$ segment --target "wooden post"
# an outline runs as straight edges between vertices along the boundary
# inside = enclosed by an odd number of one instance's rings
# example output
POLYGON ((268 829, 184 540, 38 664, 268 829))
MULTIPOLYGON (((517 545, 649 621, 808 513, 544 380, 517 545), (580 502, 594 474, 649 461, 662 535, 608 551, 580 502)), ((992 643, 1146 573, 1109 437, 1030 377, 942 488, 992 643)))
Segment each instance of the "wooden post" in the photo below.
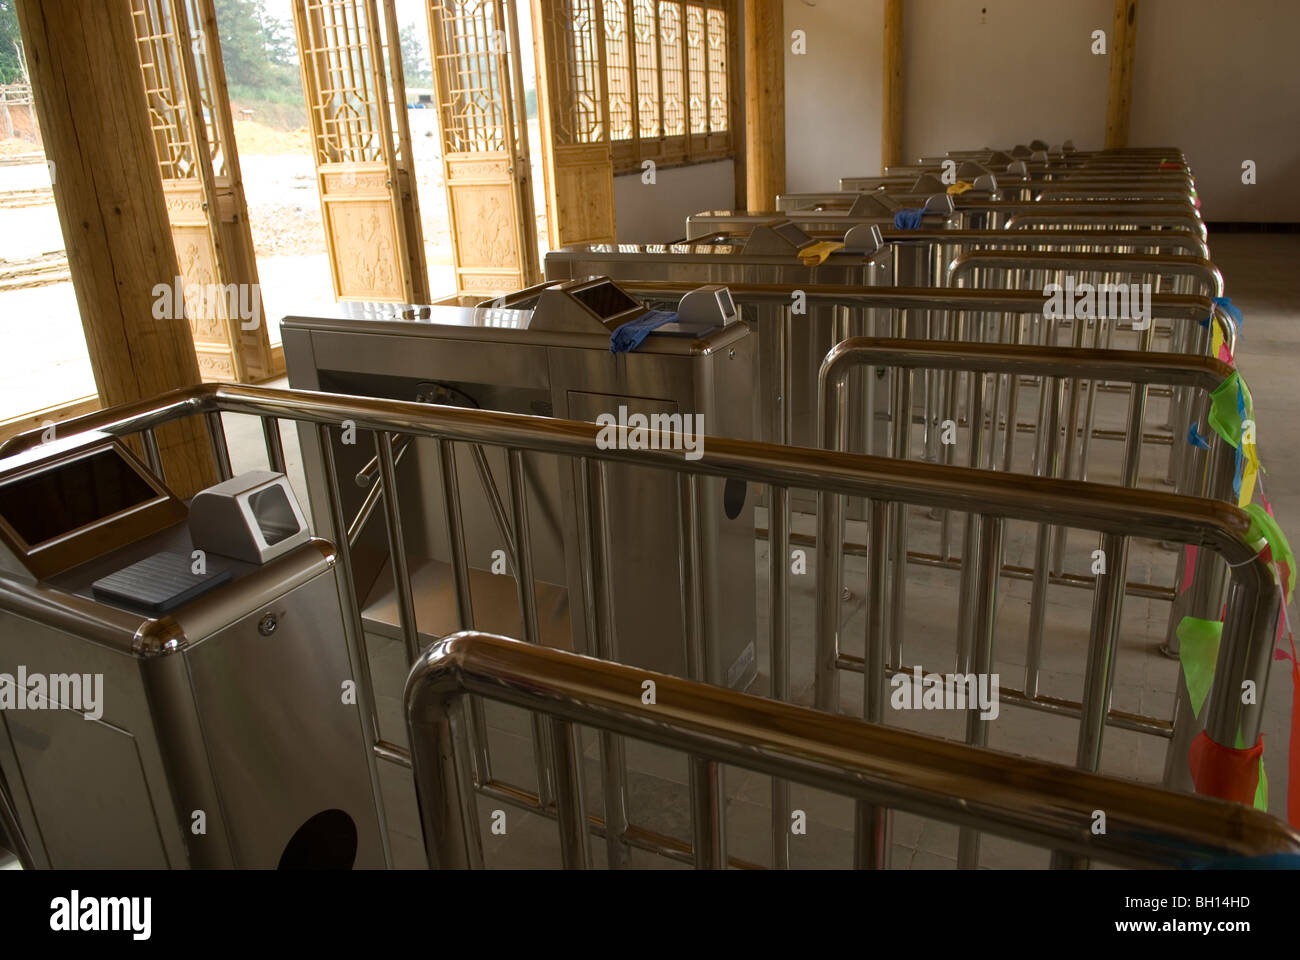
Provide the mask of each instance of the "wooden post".
POLYGON ((1122 148, 1128 146, 1133 64, 1136 34, 1136 16, 1137 0, 1115 0, 1113 25, 1110 51, 1111 55, 1108 94, 1105 139, 1105 148, 1122 148))
MULTIPOLYGON (((174 289, 178 271, 150 130, 128 0, 86 3, 81 0, 19 0, 17 10, 31 75, 36 113, 52 168, 53 189, 66 247, 69 265, 99 396, 105 407, 150 398, 172 389, 198 384, 200 379, 192 338, 180 302, 156 317, 154 287, 161 284, 174 289)), ((157 431, 168 484, 182 498, 217 480, 203 422, 192 419, 157 431)))
POLYGON ((786 190, 784 72, 785 35, 782 4, 771 0, 744 0, 745 115, 747 207, 751 211, 774 210, 776 196, 786 190))
POLYGON ((903 28, 903 0, 885 0, 884 13, 882 62, 883 66, 882 99, 881 168, 900 164, 902 160, 903 28))

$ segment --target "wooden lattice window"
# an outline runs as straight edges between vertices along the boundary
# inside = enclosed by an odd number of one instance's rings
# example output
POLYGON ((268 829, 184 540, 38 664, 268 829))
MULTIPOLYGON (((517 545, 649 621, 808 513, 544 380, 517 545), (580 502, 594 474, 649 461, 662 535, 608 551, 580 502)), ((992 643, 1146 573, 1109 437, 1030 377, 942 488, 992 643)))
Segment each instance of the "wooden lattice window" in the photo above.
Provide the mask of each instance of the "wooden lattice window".
MULTIPOLYGON (((647 158, 663 167, 732 157, 734 102, 739 86, 735 79, 739 59, 735 0, 589 0, 572 4, 576 39, 594 34, 584 19, 594 5, 604 45, 604 98, 615 173, 638 170, 647 158)), ((584 64, 599 69, 599 56, 588 54, 584 64)), ((572 82, 579 88, 589 79, 574 75, 572 82)))
POLYGON ((370 34, 380 26, 369 21, 370 6, 363 0, 306 0, 302 8, 310 29, 299 37, 304 71, 309 73, 309 109, 316 115, 315 146, 317 163, 378 162, 385 158, 385 144, 382 137, 381 96, 376 92, 377 82, 375 65, 371 55, 370 34))

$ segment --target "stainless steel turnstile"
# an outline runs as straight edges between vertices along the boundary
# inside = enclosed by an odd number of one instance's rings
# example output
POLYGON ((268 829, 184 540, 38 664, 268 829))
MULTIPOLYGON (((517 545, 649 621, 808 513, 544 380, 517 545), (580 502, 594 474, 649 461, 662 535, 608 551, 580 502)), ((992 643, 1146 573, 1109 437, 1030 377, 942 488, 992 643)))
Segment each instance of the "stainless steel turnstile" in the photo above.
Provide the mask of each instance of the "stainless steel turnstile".
MULTIPOLYGON (((879 232, 867 228, 843 240, 843 246, 831 250, 786 220, 756 226, 742 243, 578 245, 547 253, 545 265, 547 280, 567 280, 606 275, 616 280, 697 282, 704 284, 753 283, 848 285, 862 287, 889 285, 894 274, 889 250, 881 245, 879 232)), ((816 447, 816 373, 821 361, 838 340, 836 329, 840 310, 817 303, 800 304, 795 297, 788 306, 756 305, 744 318, 758 336, 756 386, 750 398, 758 440, 816 447)), ((864 387, 856 382, 849 387, 855 396, 864 387)), ((885 402, 882 384, 878 401, 885 402)))
POLYGON ((101 433, 40 445, 0 465, 0 730, 0 789, 8 788, 11 816, 34 865, 47 868, 278 867, 383 867, 386 847, 375 802, 374 771, 355 694, 355 652, 345 636, 332 544, 308 536, 282 476, 266 473, 236 479, 194 500, 212 523, 192 537, 189 509, 157 480, 157 446, 147 443, 153 473, 121 443, 101 433), (241 560, 195 544, 225 543, 241 560), (247 537, 236 535, 243 516, 247 537))
MULTIPOLYGON (((633 352, 611 354, 611 331, 646 310, 608 280, 536 287, 486 308, 346 304, 319 316, 289 316, 282 325, 290 384, 298 388, 599 422, 603 415, 635 427, 634 417, 674 417, 689 430, 698 416, 707 435, 752 439, 753 340, 744 322, 721 323, 709 329, 661 327, 633 352)), ((589 612, 569 598, 582 597, 582 572, 593 569, 611 580, 619 650, 589 652, 674 675, 686 675, 679 568, 679 533, 672 521, 681 492, 671 473, 617 465, 603 468, 595 480, 552 457, 530 453, 521 458, 538 587, 539 636, 545 645, 584 652, 589 612), (585 495, 604 505, 608 542, 592 545, 581 527, 575 503, 585 495)), ((459 630, 460 605, 471 604, 474 624, 516 636, 523 635, 513 576, 518 542, 501 495, 509 467, 505 452, 472 445, 413 441, 397 463, 397 482, 421 643, 459 630), (463 541, 470 597, 455 594, 449 535, 463 541), (457 489, 463 509, 448 509, 443 489, 457 489)), ((744 688, 755 676, 753 542, 755 489, 742 481, 699 481, 701 569, 710 682, 744 688)), ((359 480, 344 493, 342 508, 351 521, 355 576, 366 631, 400 639, 400 616, 382 523, 366 523, 378 492, 378 465, 370 438, 348 444, 340 430, 330 451, 341 475, 359 480)), ((318 433, 300 430, 312 505, 328 504, 318 433)))

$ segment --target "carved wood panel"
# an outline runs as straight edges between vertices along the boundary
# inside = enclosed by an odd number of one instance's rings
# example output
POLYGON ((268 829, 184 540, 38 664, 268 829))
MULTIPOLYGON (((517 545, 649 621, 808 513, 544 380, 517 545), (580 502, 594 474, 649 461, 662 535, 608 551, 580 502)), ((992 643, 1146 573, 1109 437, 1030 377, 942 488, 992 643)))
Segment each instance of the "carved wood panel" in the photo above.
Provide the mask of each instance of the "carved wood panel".
POLYGON ((517 59, 518 31, 513 5, 505 0, 430 0, 428 8, 435 87, 458 293, 490 296, 528 286, 541 278, 532 192, 522 85, 517 59))
POLYGON ((185 306, 204 380, 260 381, 282 372, 282 359, 277 370, 265 323, 223 67, 211 0, 130 0, 141 73, 183 292, 155 308, 185 306))

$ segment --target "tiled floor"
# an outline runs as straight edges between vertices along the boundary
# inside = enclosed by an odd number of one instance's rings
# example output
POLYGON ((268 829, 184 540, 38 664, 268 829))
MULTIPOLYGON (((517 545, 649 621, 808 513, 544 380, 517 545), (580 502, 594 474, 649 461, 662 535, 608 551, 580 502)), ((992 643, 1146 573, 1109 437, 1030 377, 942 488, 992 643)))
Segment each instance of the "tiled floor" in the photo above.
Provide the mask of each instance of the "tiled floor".
MULTIPOLYGON (((1237 364, 1253 390, 1267 493, 1285 530, 1300 514, 1300 424, 1293 420, 1293 367, 1300 354, 1300 328, 1292 329, 1300 285, 1293 265, 1300 257, 1300 235, 1225 234, 1212 238, 1213 257, 1226 277, 1227 292, 1247 318, 1237 364)), ((1169 604, 1131 597, 1126 600, 1112 707, 1168 719, 1178 678, 1177 664, 1156 651, 1167 630, 1169 604)), ((951 669, 955 639, 957 571, 909 565, 904 660, 942 673, 951 669)), ((643 744, 629 743, 629 803, 634 823, 683 841, 690 840, 686 758, 643 744)), ((1092 595, 1087 589, 1051 588, 1042 654, 1041 691, 1047 695, 1080 699, 1092 595)), ((853 803, 848 800, 795 785, 792 804, 808 814, 807 834, 790 838, 791 863, 800 867, 848 868, 852 859, 853 803)), ((739 769, 726 769, 728 854, 757 865, 770 863, 769 778, 739 769)), ((500 803, 480 798, 486 862, 492 867, 550 867, 559 865, 556 825, 539 815, 506 807, 506 834, 494 836, 486 826, 500 803)), ((1005 705, 990 730, 991 747, 1064 763, 1073 762, 1078 723, 1071 719, 1005 705)), ((957 828, 901 813, 894 814, 892 867, 907 869, 951 868, 956 864, 957 828)), ((1003 580, 996 626, 995 667, 1004 687, 1023 687, 1030 584, 1021 580, 1003 580)), ((517 709, 488 705, 495 777, 534 789, 528 718, 517 709)), ((1284 761, 1291 697, 1286 669, 1274 669, 1264 705, 1271 813, 1284 815, 1288 780, 1284 761)), ((407 772, 380 762, 395 863, 403 868, 423 865, 414 795, 407 772)), ((792 688, 797 702, 811 704, 815 569, 810 552, 808 577, 791 577, 792 688)), ((1155 783, 1161 778, 1167 741, 1109 727, 1104 743, 1101 771, 1155 783)), ((399 701, 406 668, 400 643, 372 636, 370 651, 384 736, 405 744, 399 701)), ((847 557, 844 577, 853 597, 844 605, 846 652, 860 655, 864 624, 865 560, 847 557)), ((1133 542, 1127 579, 1170 585, 1179 555, 1157 544, 1133 542)), ((981 841, 981 867, 1045 867, 1048 853, 988 835, 981 841)), ((751 692, 767 691, 766 542, 756 543, 758 678, 751 692)), ((953 739, 962 735, 964 714, 892 711, 886 722, 953 739)), ((261 464, 261 442, 256 425, 231 418, 228 426, 237 469, 261 464)), ((1036 527, 1012 522, 1006 527, 1005 562, 1031 565, 1036 527)), ((939 525, 920 510, 910 512, 909 547, 936 551, 939 525)), ((603 810, 594 733, 584 730, 588 809, 603 810)), ((1091 479, 1106 480, 1116 475, 1118 444, 1095 444, 1091 479)), ((1096 537, 1073 533, 1067 569, 1085 574, 1096 537)), ((1158 486, 1169 447, 1143 452, 1143 485, 1158 486)), ((1114 394, 1099 401, 1098 424, 1122 427, 1125 398, 1114 394)), ((847 672, 842 679, 842 711, 860 713, 862 678, 847 672)), ((285 430, 292 477, 301 496, 305 492, 292 430, 285 430)), ((678 868, 671 860, 636 851, 634 866, 678 868)), ((1017 469, 1027 469, 1029 440, 1021 435, 1017 469)), ((1163 401, 1154 400, 1147 424, 1162 423, 1163 401)), ((1033 419, 1033 395, 1022 396, 1021 419, 1033 419)), ((812 517, 796 517, 795 531, 814 533, 812 517)), ((595 860, 604 864, 604 841, 592 840, 595 860)), ((849 540, 863 540, 861 527, 850 523, 849 540)), ((962 523, 952 525, 957 550, 962 523)))

